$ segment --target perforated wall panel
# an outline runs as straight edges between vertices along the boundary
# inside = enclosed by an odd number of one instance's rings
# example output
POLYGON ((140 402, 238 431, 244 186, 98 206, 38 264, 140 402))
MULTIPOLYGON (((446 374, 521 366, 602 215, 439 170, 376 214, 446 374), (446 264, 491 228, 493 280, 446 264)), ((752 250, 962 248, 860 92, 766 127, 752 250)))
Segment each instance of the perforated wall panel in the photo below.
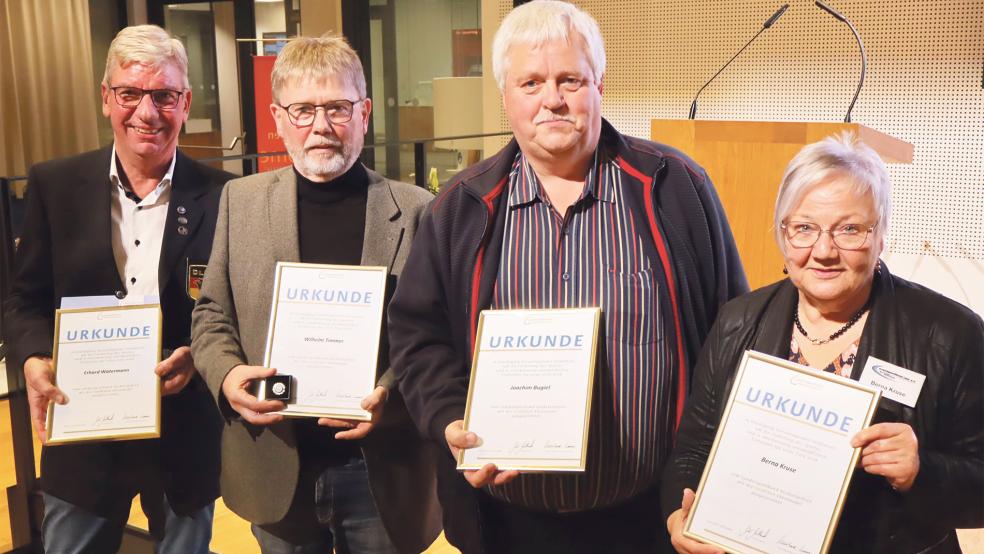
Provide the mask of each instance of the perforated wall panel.
MULTIPOLYGON (((889 252, 914 254, 925 253, 954 258, 984 259, 984 45, 984 0, 833 0, 829 3, 855 23, 868 52, 868 77, 852 116, 855 121, 915 144, 914 164, 889 166, 894 185, 892 225, 886 246, 889 252)), ((606 45, 608 61, 603 104, 604 115, 621 131, 647 139, 652 118, 686 118, 694 92, 754 34, 784 0, 686 0, 644 1, 581 0, 574 2, 598 19, 606 45)), ((848 28, 807 0, 786 0, 791 4, 788 12, 703 92, 696 117, 710 119, 797 121, 842 121, 859 78, 860 64, 855 39, 848 28)), ((498 0, 500 19, 511 9, 511 1, 498 0)), ((508 128, 503 114, 499 124, 508 128)))

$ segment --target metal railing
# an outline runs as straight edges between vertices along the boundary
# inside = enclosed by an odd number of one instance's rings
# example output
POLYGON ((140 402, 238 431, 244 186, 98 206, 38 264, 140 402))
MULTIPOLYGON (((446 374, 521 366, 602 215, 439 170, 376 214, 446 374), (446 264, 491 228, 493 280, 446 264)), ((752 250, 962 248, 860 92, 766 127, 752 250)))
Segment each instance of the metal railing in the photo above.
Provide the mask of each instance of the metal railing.
MULTIPOLYGON (((391 141, 363 145, 363 151, 387 147, 413 145, 414 159, 414 184, 421 187, 426 187, 427 181, 427 167, 426 144, 433 142, 511 136, 511 132, 447 136, 391 141)), ((286 151, 261 153, 242 154, 204 158, 197 160, 206 163, 225 161, 238 161, 245 160, 250 162, 250 170, 247 175, 257 173, 259 169, 259 158, 288 155, 286 151)), ((198 146, 181 146, 186 149, 203 148, 198 146)))

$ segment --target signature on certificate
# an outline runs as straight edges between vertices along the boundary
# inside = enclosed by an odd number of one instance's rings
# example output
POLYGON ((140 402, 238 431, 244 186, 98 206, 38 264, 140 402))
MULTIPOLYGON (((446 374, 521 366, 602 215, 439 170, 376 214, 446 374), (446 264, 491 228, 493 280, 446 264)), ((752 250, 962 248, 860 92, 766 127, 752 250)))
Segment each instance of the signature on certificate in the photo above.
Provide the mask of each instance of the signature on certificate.
POLYGON ((805 554, 810 554, 810 550, 802 547, 788 540, 784 535, 775 542, 789 551, 799 552, 805 554))
POLYGON ((769 535, 772 529, 766 528, 756 527, 750 526, 746 526, 745 530, 741 533, 744 538, 749 538, 754 537, 760 539, 766 539, 769 535))

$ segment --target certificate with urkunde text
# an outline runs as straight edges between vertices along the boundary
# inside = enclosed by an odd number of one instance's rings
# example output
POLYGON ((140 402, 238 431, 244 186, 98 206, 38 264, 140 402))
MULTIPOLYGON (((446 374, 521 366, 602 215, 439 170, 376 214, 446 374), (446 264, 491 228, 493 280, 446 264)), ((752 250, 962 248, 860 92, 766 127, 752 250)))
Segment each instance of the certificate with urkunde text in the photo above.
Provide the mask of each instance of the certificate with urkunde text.
POLYGON ((600 314, 599 307, 543 310, 485 310, 480 315, 464 422, 465 429, 476 433, 482 441, 481 446, 461 451, 458 460, 458 470, 477 469, 489 463, 496 464, 501 471, 513 469, 530 472, 584 472, 600 314))
POLYGON ((266 349, 265 365, 293 377, 293 396, 282 413, 292 416, 331 417, 356 420, 370 420, 371 414, 361 408, 361 402, 375 387, 387 272, 385 267, 312 264, 279 262, 277 266, 266 349))
POLYGON ((880 397, 880 391, 848 379, 749 350, 743 356, 685 528, 685 535, 736 553, 824 554, 830 546, 860 451, 850 446, 851 437, 869 425, 880 397))
POLYGON ((161 312, 158 304, 99 308, 59 309, 55 315, 55 337, 52 356, 56 384, 68 398, 68 404, 49 403, 47 417, 48 445, 88 441, 127 440, 160 437, 160 380, 153 370, 160 361, 161 343, 161 312))

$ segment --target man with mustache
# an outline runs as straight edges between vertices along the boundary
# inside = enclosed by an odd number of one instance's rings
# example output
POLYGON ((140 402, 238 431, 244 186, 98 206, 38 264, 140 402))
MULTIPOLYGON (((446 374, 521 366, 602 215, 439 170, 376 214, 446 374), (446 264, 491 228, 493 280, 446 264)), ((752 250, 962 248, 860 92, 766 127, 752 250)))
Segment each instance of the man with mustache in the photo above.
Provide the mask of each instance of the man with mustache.
POLYGON ((6 313, 7 364, 13 368, 23 367, 34 428, 43 444, 46 440, 45 413, 49 402, 72 402, 56 385, 51 360, 55 311, 66 297, 99 296, 140 304, 148 297, 159 297, 163 316, 162 341, 164 360, 153 370, 162 378, 161 439, 44 446, 41 455, 41 487, 44 494, 43 545, 51 553, 117 552, 134 496, 139 494, 159 552, 208 554, 215 498, 218 493, 220 419, 190 353, 190 319, 197 290, 194 274, 206 270, 222 186, 232 175, 191 160, 177 148, 180 129, 189 116, 192 93, 187 72, 188 58, 182 43, 157 26, 143 25, 122 29, 110 45, 102 85, 102 110, 113 128, 113 145, 77 156, 38 164, 30 170, 24 221, 6 313))
POLYGON ((493 43, 493 68, 514 140, 496 155, 462 172, 445 187, 425 216, 389 312, 391 356, 409 410, 418 427, 444 449, 438 467, 446 536, 464 552, 566 553, 671 551, 659 505, 658 485, 661 468, 671 448, 697 353, 721 305, 748 288, 722 207, 705 172, 687 156, 667 146, 622 135, 600 116, 606 58, 599 28, 592 17, 567 2, 535 0, 515 8, 502 22, 493 43), (559 308, 600 306, 603 312, 586 470, 583 474, 520 474, 488 466, 458 475, 452 455, 480 444, 481 437, 462 429, 477 320, 482 309, 559 308))
POLYGON ((286 419, 276 412, 285 408, 284 402, 256 399, 249 385, 277 373, 262 366, 277 261, 389 267, 387 297, 392 293, 430 194, 422 189, 382 177, 359 162, 372 106, 358 54, 340 37, 292 39, 279 53, 273 69, 271 114, 293 162, 293 166, 232 181, 222 197, 214 247, 198 304, 193 314, 193 354, 225 418, 221 486, 225 504, 251 523, 263 554, 323 552, 355 553, 422 552, 441 530, 435 490, 432 450, 414 432, 383 351, 377 365, 378 385, 361 406, 373 413, 372 423, 308 418, 286 419))

